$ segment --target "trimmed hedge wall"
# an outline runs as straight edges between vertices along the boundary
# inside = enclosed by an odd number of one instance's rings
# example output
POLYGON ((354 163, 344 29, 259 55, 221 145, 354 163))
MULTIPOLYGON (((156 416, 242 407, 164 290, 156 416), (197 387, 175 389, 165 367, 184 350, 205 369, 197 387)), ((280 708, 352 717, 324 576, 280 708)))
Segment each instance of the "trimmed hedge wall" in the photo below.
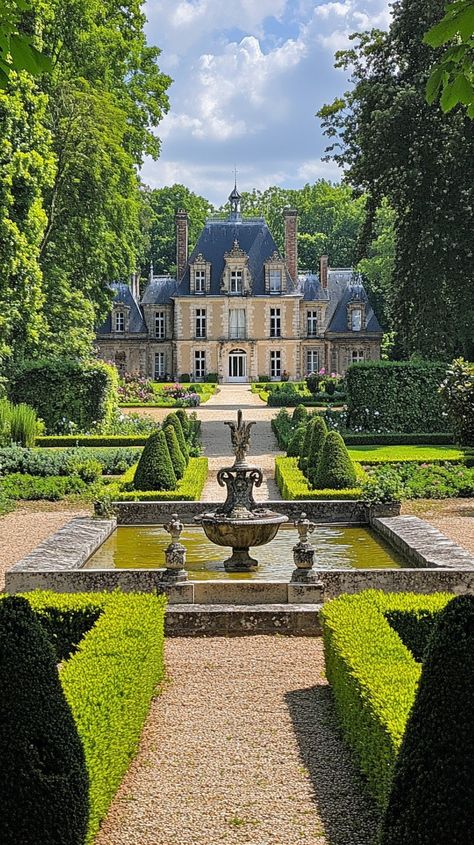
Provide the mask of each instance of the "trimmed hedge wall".
MULTIPOLYGON (((340 490, 326 489, 311 489, 306 478, 298 466, 298 459, 280 456, 275 457, 275 479, 284 500, 326 500, 330 499, 345 500, 361 499, 361 487, 340 490)), ((361 482, 367 477, 361 468, 356 466, 356 474, 361 482)))
POLYGON ((446 375, 447 364, 443 363, 421 362, 401 362, 375 361, 350 366, 346 375, 347 391, 348 429, 360 428, 364 431, 417 432, 438 432, 449 431, 451 427, 447 416, 439 389, 446 375))
MULTIPOLYGON (((142 728, 158 683, 162 680, 164 671, 163 651, 165 598, 151 595, 123 594, 57 594, 38 591, 24 595, 50 632, 56 631, 56 639, 63 640, 63 617, 77 622, 77 634, 82 636, 73 655, 62 666, 60 674, 61 682, 83 744, 90 785, 90 810, 87 843, 91 844, 128 767, 137 750, 142 728), (97 620, 83 637, 84 621, 97 620)), ((71 632, 71 640, 76 639, 71 632)))
POLYGON ((109 427, 118 408, 118 375, 115 367, 100 361, 82 362, 58 359, 42 359, 25 362, 12 376, 8 384, 9 398, 16 403, 25 403, 34 408, 45 424, 47 434, 53 434, 64 429, 65 425, 71 422, 81 431, 86 431, 95 426, 98 431, 105 431, 109 427))
POLYGON ((35 445, 41 448, 86 447, 102 447, 125 446, 144 446, 150 433, 142 435, 70 435, 48 436, 41 436, 36 438, 35 445))
POLYGON ((322 623, 327 677, 332 687, 338 717, 345 739, 351 747, 366 778, 371 792, 381 807, 386 805, 390 792, 395 760, 400 746, 420 675, 420 665, 388 620, 396 613, 409 614, 412 618, 410 625, 405 621, 405 630, 429 614, 434 619, 453 596, 446 594, 425 595, 405 594, 391 594, 375 591, 368 591, 355 595, 344 595, 325 604, 320 614, 322 623))

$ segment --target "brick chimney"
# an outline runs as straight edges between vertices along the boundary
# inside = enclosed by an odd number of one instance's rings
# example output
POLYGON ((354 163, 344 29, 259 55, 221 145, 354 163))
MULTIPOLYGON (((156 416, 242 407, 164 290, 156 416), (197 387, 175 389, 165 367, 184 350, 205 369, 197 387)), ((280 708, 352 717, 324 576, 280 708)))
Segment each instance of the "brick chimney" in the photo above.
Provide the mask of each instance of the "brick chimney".
POLYGON ((328 256, 323 254, 320 258, 320 284, 323 289, 327 289, 328 285, 328 256))
POLYGON ((285 248, 285 257, 288 271, 293 282, 297 281, 298 265, 297 228, 297 210, 287 207, 284 211, 285 248))
POLYGON ((188 258, 188 216, 187 212, 183 210, 179 210, 176 214, 175 218, 176 226, 176 253, 177 275, 178 282, 182 277, 185 271, 188 258))

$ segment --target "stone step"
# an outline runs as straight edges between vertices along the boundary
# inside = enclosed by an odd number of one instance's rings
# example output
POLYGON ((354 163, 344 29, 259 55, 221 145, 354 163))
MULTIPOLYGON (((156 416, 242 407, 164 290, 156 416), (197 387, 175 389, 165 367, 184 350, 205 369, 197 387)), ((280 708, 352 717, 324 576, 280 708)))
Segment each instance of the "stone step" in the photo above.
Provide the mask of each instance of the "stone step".
POLYGON ((170 636, 235 636, 273 634, 296 636, 321 636, 321 630, 319 619, 320 604, 222 605, 181 604, 168 606, 165 619, 165 635, 170 636))

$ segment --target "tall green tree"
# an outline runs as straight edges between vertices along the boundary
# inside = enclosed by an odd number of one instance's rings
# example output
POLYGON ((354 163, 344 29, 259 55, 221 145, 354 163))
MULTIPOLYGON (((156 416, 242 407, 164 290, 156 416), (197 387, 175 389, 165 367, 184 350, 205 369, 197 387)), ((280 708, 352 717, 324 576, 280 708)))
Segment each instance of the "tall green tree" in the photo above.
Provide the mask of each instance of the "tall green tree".
POLYGON ((362 273, 365 287, 372 305, 381 325, 388 331, 392 330, 393 316, 393 290, 392 281, 395 256, 395 213, 386 200, 384 199, 375 213, 373 224, 373 238, 367 250, 367 256, 359 261, 357 267, 358 271, 362 273))
POLYGON ((2 0, 0 10, 0 88, 6 88, 10 80, 11 72, 19 72, 23 70, 34 76, 51 70, 51 58, 40 51, 35 44, 31 33, 24 30, 23 26, 22 13, 28 11, 32 8, 27 0, 2 0))
POLYGON ((211 203, 203 197, 194 193, 184 186, 176 183, 174 186, 152 189, 142 186, 142 192, 143 214, 146 219, 148 242, 143 261, 142 272, 144 277, 148 276, 151 262, 155 272, 175 274, 176 270, 176 254, 175 215, 178 210, 184 210, 188 212, 189 220, 189 249, 193 249, 207 217, 212 208, 211 203))
POLYGON ((461 103, 466 107, 468 116, 474 119, 474 0, 455 0, 447 6, 444 17, 425 34, 424 42, 434 48, 443 46, 447 49, 435 65, 428 80, 426 90, 428 102, 432 103, 439 96, 442 109, 446 112, 450 111, 457 105, 461 103))
POLYGON ((334 140, 328 153, 346 168, 346 179, 356 190, 369 192, 371 207, 379 205, 385 196, 395 213, 395 257, 393 273, 393 319, 397 334, 397 354, 404 357, 416 352, 432 358, 462 353, 469 358, 474 352, 474 268, 472 258, 472 236, 474 197, 474 125, 459 107, 446 115, 439 105, 429 105, 424 96, 433 60, 433 51, 422 43, 425 32, 444 16, 444 0, 401 0, 393 5, 393 20, 388 33, 374 31, 360 35, 354 48, 338 54, 338 67, 352 68, 353 90, 320 111, 326 132, 334 140))

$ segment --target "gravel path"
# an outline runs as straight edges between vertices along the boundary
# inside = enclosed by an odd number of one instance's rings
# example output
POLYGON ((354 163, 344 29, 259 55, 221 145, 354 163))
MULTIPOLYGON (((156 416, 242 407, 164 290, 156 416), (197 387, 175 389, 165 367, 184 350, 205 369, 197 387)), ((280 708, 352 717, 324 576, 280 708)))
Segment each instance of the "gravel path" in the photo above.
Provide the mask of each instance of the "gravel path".
POLYGON ((176 638, 166 642, 167 669, 170 677, 160 697, 154 700, 142 737, 140 749, 127 774, 95 845, 198 845, 250 843, 254 845, 370 845, 377 822, 376 813, 359 780, 336 729, 331 693, 323 678, 324 663, 321 639, 255 636, 243 638, 176 638))
POLYGON ((31 551, 40 542, 75 516, 88 515, 89 511, 76 508, 68 510, 64 503, 53 504, 32 502, 20 507, 15 511, 0 518, 0 591, 4 589, 4 581, 5 571, 31 551))

